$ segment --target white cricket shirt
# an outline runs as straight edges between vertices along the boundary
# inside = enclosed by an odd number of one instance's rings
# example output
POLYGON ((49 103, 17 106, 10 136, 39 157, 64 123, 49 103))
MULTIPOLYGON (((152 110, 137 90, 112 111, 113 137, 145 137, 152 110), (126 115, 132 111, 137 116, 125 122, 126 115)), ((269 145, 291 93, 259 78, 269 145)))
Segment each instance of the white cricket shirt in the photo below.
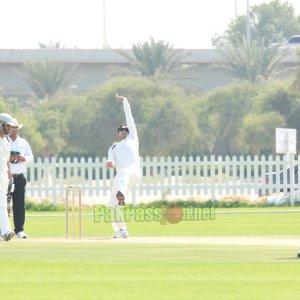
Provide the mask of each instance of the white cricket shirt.
POLYGON ((5 135, 3 138, 0 138, 0 173, 4 173, 8 178, 8 173, 7 175, 8 170, 8 166, 7 164, 9 159, 10 153, 10 144, 5 135))
POLYGON ((17 137, 13 142, 10 138, 10 150, 19 152, 21 156, 25 157, 25 162, 10 163, 10 168, 11 174, 17 174, 26 173, 27 169, 27 165, 28 163, 33 161, 33 156, 31 148, 29 144, 25 139, 18 136, 17 137))
POLYGON ((109 148, 108 155, 108 161, 112 161, 116 167, 117 171, 127 168, 132 167, 140 168, 139 146, 139 142, 135 123, 131 111, 130 105, 126 97, 123 101, 123 107, 125 115, 126 121, 127 127, 128 125, 129 132, 128 136, 124 139, 117 143, 115 143, 109 148))

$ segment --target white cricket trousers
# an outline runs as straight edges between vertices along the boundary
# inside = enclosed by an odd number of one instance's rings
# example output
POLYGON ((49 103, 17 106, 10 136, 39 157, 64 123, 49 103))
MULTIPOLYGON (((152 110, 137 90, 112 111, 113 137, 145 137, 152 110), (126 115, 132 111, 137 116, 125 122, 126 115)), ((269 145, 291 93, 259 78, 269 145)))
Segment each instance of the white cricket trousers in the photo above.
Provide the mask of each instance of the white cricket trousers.
POLYGON ((1 234, 2 236, 6 234, 7 232, 12 231, 8 216, 7 207, 7 196, 6 196, 8 188, 8 179, 7 172, 3 173, 5 174, 0 174, 0 222, 1 234))
POLYGON ((110 203, 114 211, 114 215, 112 223, 112 227, 115 232, 121 229, 128 230, 121 210, 116 197, 117 192, 120 191, 125 197, 125 204, 128 199, 128 195, 131 188, 138 184, 141 179, 141 172, 140 168, 134 167, 131 167, 120 170, 115 177, 113 182, 113 186, 110 198, 110 203))

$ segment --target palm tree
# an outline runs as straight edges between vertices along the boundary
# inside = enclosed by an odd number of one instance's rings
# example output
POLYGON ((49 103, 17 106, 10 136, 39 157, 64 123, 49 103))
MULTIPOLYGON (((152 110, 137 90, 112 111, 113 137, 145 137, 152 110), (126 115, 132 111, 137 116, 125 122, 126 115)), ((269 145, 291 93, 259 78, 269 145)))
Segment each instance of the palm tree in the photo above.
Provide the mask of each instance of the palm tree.
POLYGON ((249 45, 244 38, 242 42, 238 42, 238 47, 231 44, 226 45, 225 48, 221 48, 219 49, 222 59, 213 65, 226 69, 234 76, 243 80, 247 80, 254 84, 262 83, 278 77, 279 73, 283 72, 281 62, 286 53, 286 52, 277 46, 265 48, 263 40, 262 42, 249 45))
POLYGON ((170 78, 178 77, 183 74, 183 71, 190 67, 182 63, 182 60, 190 54, 182 49, 173 49, 172 45, 167 42, 161 40, 156 43, 152 37, 149 42, 141 43, 134 44, 132 50, 133 56, 130 55, 121 50, 117 50, 117 52, 127 59, 130 63, 133 70, 132 73, 147 77, 164 76, 170 78))
POLYGON ((60 91, 64 90, 69 87, 71 82, 75 77, 76 73, 75 72, 78 66, 77 64, 69 63, 65 63, 61 61, 55 60, 51 60, 48 59, 44 60, 38 60, 28 61, 24 63, 24 71, 20 71, 16 70, 16 72, 21 79, 25 81, 32 90, 35 95, 38 99, 41 99, 54 96, 56 94, 60 91))
POLYGON ((55 49, 59 49, 61 48, 60 41, 54 43, 54 42, 51 41, 47 44, 40 42, 39 43, 39 47, 42 48, 55 49))

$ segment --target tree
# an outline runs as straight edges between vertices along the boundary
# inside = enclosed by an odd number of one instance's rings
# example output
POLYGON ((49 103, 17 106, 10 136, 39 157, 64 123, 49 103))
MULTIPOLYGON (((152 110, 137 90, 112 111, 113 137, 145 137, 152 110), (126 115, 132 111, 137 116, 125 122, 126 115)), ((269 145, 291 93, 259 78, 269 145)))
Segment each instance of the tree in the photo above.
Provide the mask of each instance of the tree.
POLYGON ((263 113, 272 111, 276 112, 282 116, 287 120, 294 106, 295 100, 296 100, 291 88, 291 82, 274 81, 273 83, 268 85, 264 87, 263 92, 262 90, 260 94, 255 100, 255 110, 259 113, 263 113))
POLYGON ((275 128, 284 126, 297 129, 298 135, 298 147, 300 143, 300 124, 299 120, 300 110, 300 98, 299 93, 292 89, 293 80, 275 81, 263 85, 254 85, 247 82, 242 82, 215 90, 203 95, 188 93, 182 88, 163 81, 158 81, 144 77, 116 77, 86 94, 78 95, 69 93, 57 95, 49 101, 41 101, 35 100, 35 106, 24 106, 23 102, 0 100, 0 108, 18 118, 24 125, 24 135, 33 146, 35 157, 64 154, 81 156, 85 154, 102 157, 106 156, 108 148, 117 137, 117 127, 125 121, 123 108, 115 98, 117 92, 128 97, 137 126, 140 142, 140 153, 143 157, 155 155, 173 156, 190 155, 212 155, 265 154, 274 152, 274 144, 275 128))
POLYGON ((66 125, 66 121, 67 121, 64 117, 62 112, 57 110, 56 111, 47 109, 41 107, 37 116, 37 120, 39 125, 38 130, 42 135, 45 141, 43 149, 41 149, 39 154, 45 156, 49 156, 56 155, 61 152, 66 151, 67 145, 68 129, 66 125))
POLYGON ((240 133, 236 138, 237 145, 244 153, 259 154, 275 154, 275 127, 283 127, 296 128, 296 129, 300 128, 299 118, 300 108, 300 102, 291 89, 292 80, 288 80, 286 81, 275 81, 266 85, 257 87, 257 94, 252 99, 252 109, 244 116, 241 128, 240 133))
POLYGON ((243 118, 248 112, 252 110, 252 99, 256 93, 255 86, 244 83, 245 84, 234 85, 227 88, 223 88, 213 92, 206 96, 198 105, 198 127, 201 134, 197 142, 199 151, 206 151, 207 154, 222 155, 228 155, 237 154, 236 142, 236 138, 239 133, 243 118))
POLYGON ((297 130, 297 149, 300 149, 300 123, 299 119, 300 111, 300 95, 298 95, 295 100, 292 106, 289 114, 286 120, 287 120, 287 125, 289 128, 293 128, 297 130))
POLYGON ((263 42, 259 43, 252 43, 252 45, 248 44, 245 37, 240 44, 239 42, 236 47, 234 44, 227 44, 224 48, 220 48, 219 51, 221 55, 221 60, 215 63, 216 66, 223 68, 230 72, 234 76, 240 79, 249 81, 254 84, 263 83, 275 78, 283 71, 281 63, 282 59, 285 55, 285 51, 280 51, 278 46, 267 48, 264 46, 263 42))
POLYGON ((45 44, 41 42, 39 42, 39 47, 42 48, 46 48, 51 49, 49 48, 54 49, 52 48, 56 49, 59 49, 61 46, 59 41, 54 43, 51 41, 47 44, 45 44))
POLYGON ((298 60, 296 72, 296 77, 293 84, 293 89, 298 93, 300 93, 300 47, 298 47, 296 51, 297 52, 298 60))
POLYGON ((108 148, 117 137, 117 127, 125 121, 123 109, 119 102, 115 98, 116 91, 117 92, 128 97, 139 135, 141 156, 164 154, 176 153, 176 149, 180 149, 178 153, 182 151, 188 152, 193 141, 194 134, 197 134, 195 117, 189 104, 190 96, 186 95, 183 89, 162 82, 158 82, 148 78, 131 76, 133 77, 120 77, 112 79, 102 86, 88 95, 87 105, 93 109, 84 130, 89 133, 84 145, 89 152, 95 152, 100 156, 106 156, 108 148), (159 136, 155 136, 157 131, 159 131, 159 136), (169 153, 166 149, 170 149, 169 153))
POLYGON ((161 156, 176 155, 180 154, 185 155, 189 154, 198 134, 195 115, 192 114, 192 110, 179 101, 169 99, 164 101, 157 109, 147 123, 144 131, 146 136, 145 143, 141 148, 141 153, 147 153, 147 155, 161 156))
POLYGON ((77 77, 76 70, 78 66, 77 64, 69 63, 62 62, 62 61, 46 59, 47 60, 38 60, 28 61, 24 63, 24 71, 15 71, 21 79, 25 81, 32 90, 34 94, 38 99, 42 99, 55 96, 58 92, 63 91, 70 87, 70 83, 77 77))
POLYGON ((20 104, 24 102, 12 101, 8 101, 3 99, 0 94, 0 111, 8 113, 18 120, 19 123, 23 123, 24 125, 21 130, 22 137, 26 138, 34 151, 35 155, 41 152, 44 148, 46 144, 44 138, 39 130, 39 125, 36 118, 36 112, 23 106, 22 108, 20 104))
POLYGON ((121 50, 116 51, 130 62, 133 73, 139 75, 147 77, 153 77, 155 76, 171 78, 178 77, 189 67, 181 62, 182 60, 190 54, 182 49, 173 49, 173 46, 167 42, 161 40, 157 42, 151 37, 149 42, 141 43, 134 44, 132 50, 133 56, 130 55, 121 50))
MULTIPOLYGON (((300 32, 300 16, 296 16, 294 8, 290 3, 277 0, 270 1, 272 2, 255 5, 250 9, 251 24, 251 39, 255 44, 259 43, 263 40, 265 47, 273 43, 281 43, 289 39, 294 34, 300 32)), ((219 47, 229 44, 234 46, 241 43, 246 34, 246 29, 247 17, 243 15, 229 23, 228 27, 223 35, 217 35, 213 38, 212 43, 214 46, 219 47)))
POLYGON ((259 114, 248 114, 244 117, 242 127, 241 125, 240 134, 236 140, 239 147, 245 152, 254 155, 258 155, 263 153, 274 154, 275 152, 275 127, 284 127, 286 124, 284 119, 281 115, 276 112, 266 112, 259 114))

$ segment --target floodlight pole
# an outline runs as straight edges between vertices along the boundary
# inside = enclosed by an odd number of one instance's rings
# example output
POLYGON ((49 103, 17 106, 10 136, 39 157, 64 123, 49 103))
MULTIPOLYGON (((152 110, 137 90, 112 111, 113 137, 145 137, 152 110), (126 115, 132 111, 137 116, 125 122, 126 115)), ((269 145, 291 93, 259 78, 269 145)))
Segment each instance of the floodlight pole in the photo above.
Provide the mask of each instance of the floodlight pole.
POLYGON ((246 31, 247 45, 250 46, 251 44, 250 28, 250 15, 249 4, 249 0, 247 0, 247 27, 246 31))
POLYGON ((237 21, 237 0, 235 0, 235 21, 237 21))
POLYGON ((103 37, 103 43, 102 47, 103 49, 107 48, 107 44, 106 29, 106 0, 102 0, 102 21, 103 37))

